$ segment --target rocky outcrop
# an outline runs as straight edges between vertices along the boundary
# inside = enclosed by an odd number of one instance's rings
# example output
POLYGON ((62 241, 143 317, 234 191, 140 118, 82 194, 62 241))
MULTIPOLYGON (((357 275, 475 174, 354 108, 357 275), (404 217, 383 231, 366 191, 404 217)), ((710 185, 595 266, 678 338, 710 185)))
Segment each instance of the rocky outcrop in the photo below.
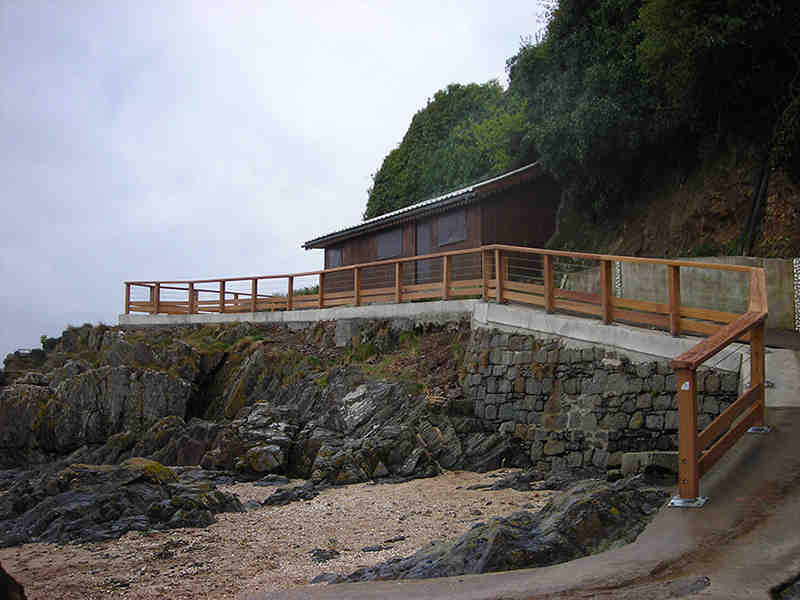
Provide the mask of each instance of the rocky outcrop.
POLYGON ((645 488, 640 480, 626 480, 613 484, 598 480, 589 480, 574 485, 554 498, 539 513, 519 512, 507 517, 498 517, 477 525, 455 540, 435 542, 407 558, 390 560, 372 567, 362 568, 347 576, 335 578, 335 582, 439 577, 509 570, 553 565, 603 551, 633 541, 668 497, 664 490, 645 488))
POLYGON ((4 481, 6 488, 0 496, 0 548, 35 541, 55 543, 97 541, 115 538, 131 530, 141 531, 181 527, 204 526, 214 522, 214 514, 222 512, 243 512, 242 505, 234 495, 222 492, 207 482, 198 483, 185 473, 179 478, 174 471, 153 461, 138 458, 128 460, 117 466, 74 464, 49 474, 21 473, 4 481))

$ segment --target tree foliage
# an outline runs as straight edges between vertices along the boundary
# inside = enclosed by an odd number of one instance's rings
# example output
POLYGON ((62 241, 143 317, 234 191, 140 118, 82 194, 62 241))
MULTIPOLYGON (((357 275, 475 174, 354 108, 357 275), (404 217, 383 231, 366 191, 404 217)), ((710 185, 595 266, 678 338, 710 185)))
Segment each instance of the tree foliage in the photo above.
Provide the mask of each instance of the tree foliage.
POLYGON ((374 174, 364 218, 370 218, 403 207, 471 181, 507 170, 519 154, 518 148, 524 126, 524 101, 513 95, 507 94, 496 80, 485 84, 451 85, 437 92, 427 106, 416 113, 401 143, 386 156, 378 172, 374 174))
POLYGON ((598 215, 634 198, 643 169, 679 152, 697 155, 708 140, 722 140, 730 132, 765 150, 773 166, 786 165, 800 175, 800 17, 800 3, 772 0, 560 0, 552 5, 544 33, 534 41, 527 41, 506 64, 510 84, 505 90, 497 83, 452 85, 440 91, 415 115, 401 144, 387 156, 374 178, 365 214, 367 219, 454 187, 537 159, 572 194, 587 200, 598 215))

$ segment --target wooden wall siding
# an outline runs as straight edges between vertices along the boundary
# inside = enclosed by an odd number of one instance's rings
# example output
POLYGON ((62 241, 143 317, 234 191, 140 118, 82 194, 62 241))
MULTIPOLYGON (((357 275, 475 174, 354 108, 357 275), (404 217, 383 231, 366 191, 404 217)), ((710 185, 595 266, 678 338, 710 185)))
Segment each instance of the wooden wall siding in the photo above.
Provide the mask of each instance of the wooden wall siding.
POLYGON ((484 200, 480 205, 482 209, 482 244, 504 244, 529 247, 544 247, 555 231, 555 221, 557 208, 560 200, 561 192, 556 182, 548 177, 541 177, 535 181, 505 190, 494 197, 484 200))

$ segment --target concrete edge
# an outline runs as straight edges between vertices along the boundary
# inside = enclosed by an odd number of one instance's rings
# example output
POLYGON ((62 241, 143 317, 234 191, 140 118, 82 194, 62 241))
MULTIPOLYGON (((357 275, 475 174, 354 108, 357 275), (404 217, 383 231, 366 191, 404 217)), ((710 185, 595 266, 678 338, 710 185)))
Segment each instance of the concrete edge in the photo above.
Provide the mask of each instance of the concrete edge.
MULTIPOLYGON (((601 345, 615 348, 638 363, 656 358, 671 359, 688 350, 699 342, 699 338, 686 336, 675 338, 664 332, 649 330, 618 324, 606 325, 594 319, 558 314, 549 314, 539 309, 518 305, 500 305, 475 299, 395 304, 380 304, 357 307, 351 306, 290 311, 222 314, 217 313, 188 315, 146 315, 120 314, 119 321, 120 326, 166 326, 247 322, 258 323, 281 323, 295 326, 322 321, 377 319, 409 319, 417 323, 441 323, 464 318, 471 318, 472 327, 496 328, 508 333, 527 333, 534 332, 569 340, 571 346, 601 345)), ((721 357, 712 358, 707 366, 738 373, 742 362, 741 354, 748 351, 747 347, 736 344, 721 357)))

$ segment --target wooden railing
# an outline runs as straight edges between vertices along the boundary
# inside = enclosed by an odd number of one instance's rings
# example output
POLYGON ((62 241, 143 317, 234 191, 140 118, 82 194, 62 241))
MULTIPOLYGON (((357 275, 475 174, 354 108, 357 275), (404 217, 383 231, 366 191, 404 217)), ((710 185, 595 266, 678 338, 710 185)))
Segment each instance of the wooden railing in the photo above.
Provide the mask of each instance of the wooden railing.
POLYGON ((479 248, 400 258, 309 272, 263 276, 177 281, 130 281, 125 283, 125 313, 175 314, 230 313, 287 310, 472 297, 540 306, 549 313, 563 312, 594 317, 607 324, 619 322, 669 331, 674 337, 686 333, 710 336, 672 362, 678 381, 679 443, 679 497, 688 502, 699 499, 699 479, 748 428, 764 423, 764 324, 767 314, 765 277, 762 269, 733 265, 570 252, 491 244, 479 248), (702 364, 736 341, 750 342, 750 385, 746 392, 703 431, 697 433, 696 371, 702 364), (742 314, 706 307, 684 306, 681 301, 681 269, 706 269, 736 273, 750 278, 750 295, 747 310, 742 314), (666 298, 660 302, 615 296, 614 263, 658 264, 665 268, 666 298), (298 294, 294 284, 304 279, 319 287, 317 292, 298 294), (260 293, 259 287, 282 280, 285 292, 260 293), (564 283, 577 276, 584 282, 583 289, 569 289, 564 283), (144 290, 144 298, 133 297, 144 290))

